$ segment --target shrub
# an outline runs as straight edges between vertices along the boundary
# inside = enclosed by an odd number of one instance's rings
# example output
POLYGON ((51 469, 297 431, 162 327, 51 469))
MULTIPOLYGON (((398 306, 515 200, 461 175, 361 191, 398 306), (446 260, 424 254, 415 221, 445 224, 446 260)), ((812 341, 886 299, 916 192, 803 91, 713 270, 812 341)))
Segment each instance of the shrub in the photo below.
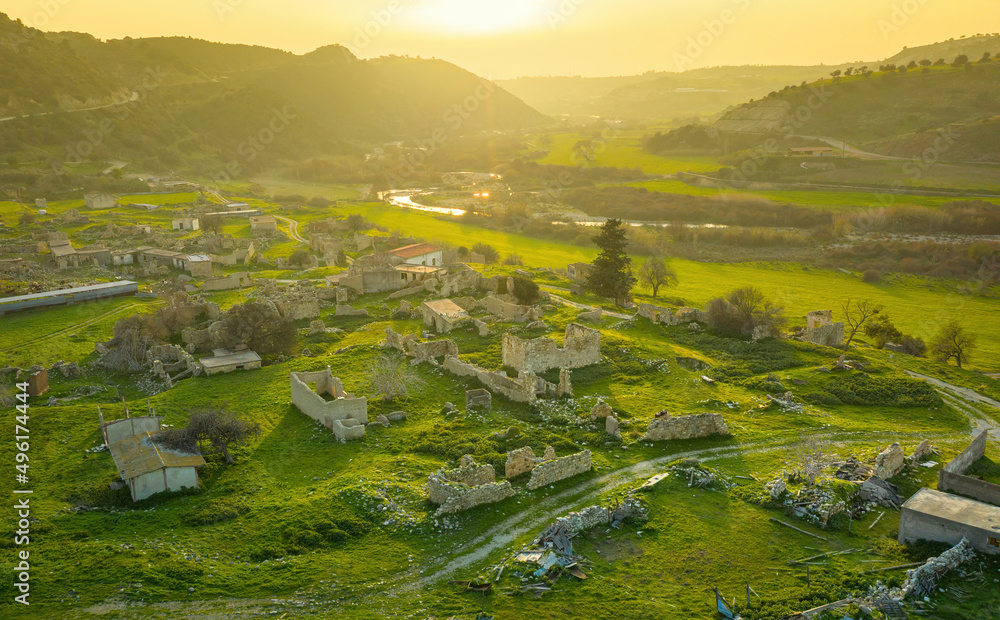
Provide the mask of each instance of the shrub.
POLYGON ((260 302, 251 301, 233 306, 224 316, 219 334, 224 345, 231 349, 245 343, 248 348, 263 356, 286 354, 290 353, 296 342, 297 334, 294 323, 281 317, 272 307, 260 302))
POLYGON ((310 255, 308 251, 300 248, 292 252, 288 259, 288 265, 295 265, 301 267, 307 264, 310 255))
POLYGON ((868 283, 877 283, 881 281, 881 274, 878 270, 872 269, 868 269, 863 272, 862 278, 863 282, 868 283))
POLYGON ((470 250, 474 253, 482 255, 486 264, 491 264, 496 263, 499 259, 499 253, 493 246, 480 242, 475 243, 470 250))
POLYGON ((529 305, 537 301, 540 297, 540 291, 538 285, 530 279, 522 276, 513 276, 513 290, 510 292, 520 305, 529 305))
POLYGON ((523 265, 523 261, 519 255, 515 253, 508 254, 503 260, 501 264, 509 266, 523 265))

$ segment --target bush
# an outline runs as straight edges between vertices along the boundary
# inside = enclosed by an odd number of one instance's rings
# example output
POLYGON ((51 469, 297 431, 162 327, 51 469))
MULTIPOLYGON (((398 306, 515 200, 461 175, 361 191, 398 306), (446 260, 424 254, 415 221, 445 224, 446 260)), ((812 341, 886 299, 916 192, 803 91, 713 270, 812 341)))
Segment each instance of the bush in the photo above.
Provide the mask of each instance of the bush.
POLYGON ((503 265, 510 266, 523 265, 523 261, 519 255, 514 253, 510 253, 504 258, 502 262, 503 265))
POLYGON ((872 269, 868 269, 863 272, 862 278, 863 282, 868 283, 877 283, 881 281, 881 274, 878 270, 872 269))
POLYGON ((491 264, 496 263, 499 259, 499 252, 494 247, 484 243, 479 242, 472 246, 471 251, 474 253, 482 255, 486 264, 491 264))
POLYGON ((537 301, 540 297, 540 293, 539 286, 533 281, 528 278, 521 276, 513 276, 513 291, 510 292, 520 305, 530 305, 537 301))
POLYGON ((260 302, 251 301, 233 306, 222 319, 222 327, 220 331, 220 338, 226 347, 232 349, 243 344, 263 357, 290 353, 296 342, 297 334, 294 323, 281 317, 272 307, 260 302))
POLYGON ((307 264, 310 255, 308 251, 300 248, 292 252, 288 259, 288 265, 295 265, 301 267, 307 264))

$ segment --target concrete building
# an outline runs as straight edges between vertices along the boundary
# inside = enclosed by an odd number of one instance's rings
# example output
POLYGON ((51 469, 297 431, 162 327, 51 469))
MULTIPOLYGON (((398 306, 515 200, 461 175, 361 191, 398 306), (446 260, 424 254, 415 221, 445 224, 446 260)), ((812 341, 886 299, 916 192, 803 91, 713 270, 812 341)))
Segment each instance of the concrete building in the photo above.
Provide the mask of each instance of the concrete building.
POLYGON ((84 198, 85 206, 90 209, 110 209, 115 207, 115 200, 114 196, 106 193, 95 193, 87 193, 84 198))
POLYGON ((216 374, 232 372, 236 370, 256 369, 261 367, 261 358, 257 353, 248 350, 233 352, 226 349, 215 349, 212 357, 199 359, 203 372, 208 376, 216 374))
POLYGON ((111 282, 94 285, 64 289, 11 297, 0 298, 0 315, 15 311, 59 305, 66 305, 91 300, 123 295, 135 295, 138 291, 137 282, 125 281, 111 282))
POLYGON ((367 401, 365 397, 357 397, 345 391, 342 382, 333 375, 328 366, 323 371, 290 373, 290 386, 293 403, 304 414, 330 428, 340 441, 361 438, 365 436, 365 426, 368 422, 367 401))
POLYGON ((251 216, 249 219, 252 232, 258 233, 275 232, 277 231, 277 221, 273 216, 267 215, 262 215, 258 216, 251 216))
POLYGON ((205 254, 194 254, 188 255, 182 254, 173 258, 173 267, 187 272, 194 277, 206 277, 211 278, 213 274, 211 257, 205 254))
POLYGON ((898 541, 903 544, 919 540, 925 540, 956 544, 966 537, 976 550, 993 555, 1000 554, 1000 508, 982 502, 926 488, 922 488, 902 505, 898 541))
POLYGON ((447 333, 463 322, 467 321, 471 318, 469 314, 454 302, 449 299, 427 300, 420 305, 424 324, 435 329, 439 333, 447 333))
POLYGON ((173 230, 185 230, 189 231, 198 230, 200 226, 198 218, 176 218, 172 220, 171 226, 173 230))
POLYGON ((402 259, 406 263, 412 265, 441 266, 443 263, 443 252, 441 248, 431 244, 421 243, 400 247, 389 251, 389 253, 402 259))
POLYGON ((954 459, 943 467, 939 473, 938 490, 961 494, 983 502, 1000 505, 1000 485, 970 476, 965 475, 965 471, 972 465, 985 456, 986 447, 988 436, 988 431, 984 430, 954 459))

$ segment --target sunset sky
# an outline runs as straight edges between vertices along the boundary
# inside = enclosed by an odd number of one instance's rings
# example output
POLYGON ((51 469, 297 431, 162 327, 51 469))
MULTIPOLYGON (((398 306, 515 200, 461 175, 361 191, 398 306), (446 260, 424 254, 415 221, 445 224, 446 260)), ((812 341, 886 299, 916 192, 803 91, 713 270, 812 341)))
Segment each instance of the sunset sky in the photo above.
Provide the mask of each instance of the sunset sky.
POLYGON ((179 35, 232 43, 258 44, 303 53, 324 45, 341 43, 362 58, 390 54, 443 58, 486 77, 497 79, 526 75, 617 75, 728 64, 809 64, 880 60, 904 48, 977 33, 1000 32, 1000 4, 995 0, 341 0, 173 0, 164 3, 130 0, 6 0, 0 10, 40 30, 76 30, 107 38, 179 35))

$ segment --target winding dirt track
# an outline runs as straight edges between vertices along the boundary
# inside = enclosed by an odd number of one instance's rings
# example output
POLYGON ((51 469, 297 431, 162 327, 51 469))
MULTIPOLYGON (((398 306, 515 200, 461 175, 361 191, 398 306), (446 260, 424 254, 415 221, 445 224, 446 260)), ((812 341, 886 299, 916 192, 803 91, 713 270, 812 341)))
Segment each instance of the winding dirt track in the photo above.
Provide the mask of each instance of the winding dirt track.
POLYGON ((298 233, 298 228, 299 222, 290 218, 278 215, 274 215, 275 218, 288 224, 289 228, 288 232, 290 237, 294 240, 301 243, 305 243, 308 241, 298 233))

